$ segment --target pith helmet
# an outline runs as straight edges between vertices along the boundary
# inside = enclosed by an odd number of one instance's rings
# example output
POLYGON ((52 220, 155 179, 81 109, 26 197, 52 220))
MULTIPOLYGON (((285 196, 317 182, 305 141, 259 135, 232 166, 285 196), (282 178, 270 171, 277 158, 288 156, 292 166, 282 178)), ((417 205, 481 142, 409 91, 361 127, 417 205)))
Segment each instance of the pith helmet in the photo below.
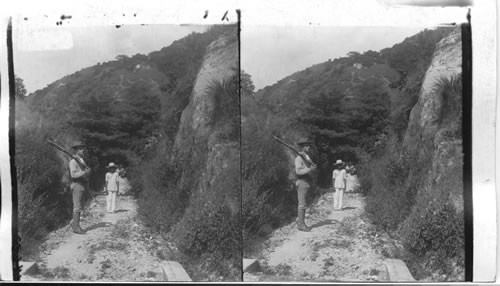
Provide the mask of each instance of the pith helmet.
POLYGON ((339 165, 343 164, 343 161, 339 159, 339 160, 336 161, 335 165, 339 165))
POLYGON ((81 147, 85 147, 85 144, 81 141, 77 141, 79 140, 75 141, 71 144, 71 148, 74 149, 81 147))
POLYGON ((106 168, 115 168, 118 166, 116 165, 112 162, 110 162, 106 168))
POLYGON ((305 137, 301 139, 300 139, 297 144, 300 146, 311 145, 313 144, 313 141, 309 138, 305 137))

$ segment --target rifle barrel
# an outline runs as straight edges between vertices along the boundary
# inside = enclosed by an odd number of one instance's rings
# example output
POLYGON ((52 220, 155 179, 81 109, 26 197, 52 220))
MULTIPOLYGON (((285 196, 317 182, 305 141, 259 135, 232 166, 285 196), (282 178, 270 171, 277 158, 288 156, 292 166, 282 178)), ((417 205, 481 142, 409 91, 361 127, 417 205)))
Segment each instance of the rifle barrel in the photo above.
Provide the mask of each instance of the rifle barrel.
POLYGON ((310 166, 315 163, 313 162, 308 159, 302 154, 292 146, 288 143, 282 139, 274 135, 273 134, 273 138, 283 145, 291 150, 303 159, 307 166, 310 167, 310 166))
POLYGON ((70 152, 61 146, 54 142, 48 139, 47 138, 47 142, 51 145, 55 147, 59 150, 61 151, 73 159, 79 164, 82 169, 88 168, 88 166, 82 162, 77 158, 70 152))

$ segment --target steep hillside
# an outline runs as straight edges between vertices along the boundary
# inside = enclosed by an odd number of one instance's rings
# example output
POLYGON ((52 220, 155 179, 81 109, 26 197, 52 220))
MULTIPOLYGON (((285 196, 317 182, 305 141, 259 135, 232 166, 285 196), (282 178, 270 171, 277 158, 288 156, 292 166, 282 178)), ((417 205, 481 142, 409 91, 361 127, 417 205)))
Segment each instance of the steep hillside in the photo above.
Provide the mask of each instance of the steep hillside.
POLYGON ((372 80, 387 88, 388 84, 399 81, 400 75, 395 69, 392 69, 378 53, 374 52, 375 56, 369 58, 369 62, 363 60, 364 65, 354 57, 339 59, 315 65, 303 71, 298 72, 282 79, 275 84, 264 88, 256 93, 256 98, 266 104, 273 107, 273 110, 278 110, 287 114, 295 109, 303 109, 307 103, 307 99, 313 95, 325 93, 329 95, 332 91, 342 93, 342 96, 346 101, 356 96, 354 89, 367 80, 372 80))
MULTIPOLYGON (((406 247, 415 253, 421 254, 425 253, 424 258, 432 261, 429 266, 433 269, 439 269, 439 280, 463 280, 464 238, 463 166, 462 135, 462 53, 461 32, 459 28, 438 43, 430 66, 425 75, 418 102, 412 110, 407 131, 403 143, 405 154, 414 159, 415 164, 410 164, 407 182, 417 181, 417 187, 415 198, 415 203, 408 217, 402 225, 401 234, 406 247), (429 233, 417 230, 428 229, 429 233)), ((435 280, 436 276, 427 277, 424 279, 435 280)))
POLYGON ((417 82, 408 81, 401 90, 414 99, 409 100, 401 99, 393 109, 392 115, 394 119, 406 118, 407 125, 395 120, 389 125, 387 134, 381 142, 381 148, 378 154, 368 161, 362 171, 362 187, 367 193, 367 209, 374 221, 391 232, 394 237, 400 239, 405 248, 397 257, 404 259, 417 279, 435 281, 463 281, 464 265, 463 166, 462 139, 462 88, 461 69, 462 59, 461 30, 457 28, 437 43, 428 68, 421 73, 421 80, 417 82))
POLYGON ((239 187, 239 108, 238 85, 238 46, 236 29, 229 29, 208 46, 200 68, 194 79, 187 103, 180 116, 178 129, 172 142, 168 134, 160 138, 150 160, 146 161, 142 166, 142 183, 144 190, 139 205, 147 221, 160 232, 174 238, 179 249, 185 256, 188 271, 198 279, 221 280, 240 278, 241 264, 239 229, 240 196, 239 187))
MULTIPOLYGON (((168 136, 171 142, 175 136, 179 123, 181 112, 188 103, 194 79, 203 59, 207 46, 225 31, 226 27, 213 27, 206 33, 193 33, 182 39, 176 41, 159 51, 144 55, 138 54, 132 57, 117 56, 115 60, 89 67, 56 81, 45 88, 37 91, 27 97, 28 107, 41 115, 36 123, 46 134, 62 143, 67 143, 77 136, 82 136, 90 148, 92 167, 101 171, 108 161, 117 161, 126 165, 132 165, 145 156, 160 136, 168 136)), ((92 185, 97 188, 102 182, 102 176, 93 178, 92 185)), ((18 114, 18 119, 29 114, 18 114)))
MULTIPOLYGON (((169 256, 179 255, 189 271, 196 271, 199 279, 224 280, 239 274, 238 261, 235 249, 240 245, 235 240, 238 215, 239 153, 237 62, 237 31, 234 25, 213 26, 204 33, 193 33, 150 55, 118 56, 115 60, 89 67, 59 80, 27 97, 25 106, 20 104, 16 110, 17 137, 16 154, 20 186, 26 196, 20 196, 26 228, 52 229, 62 222, 49 223, 54 215, 42 213, 39 220, 33 220, 29 210, 46 210, 42 205, 52 210, 69 208, 71 196, 67 193, 58 198, 46 194, 62 193, 65 184, 59 179, 67 175, 67 159, 57 153, 46 144, 45 139, 52 138, 66 147, 74 138, 81 138, 89 147, 88 163, 92 166, 91 190, 102 189, 104 166, 111 161, 125 165, 138 201, 140 216, 149 227, 165 236, 170 236, 173 243, 180 242, 179 250, 173 251, 169 256), (201 242, 190 240, 202 228, 192 224, 200 222, 200 216, 208 223, 221 223, 220 228, 227 232, 216 231, 218 238, 210 234, 201 242), (179 222, 178 231, 171 235, 170 230, 179 222), (48 159, 31 162, 45 153, 48 159), (204 217, 207 211, 213 212, 214 216, 204 217), (26 152, 27 148, 44 152, 26 152), (209 257, 198 260, 201 254, 209 257), (207 276, 217 271, 216 277, 207 276)), ((36 239, 42 239, 45 233, 41 232, 36 239)))
MULTIPOLYGON (((312 132, 318 144, 317 152, 327 156, 319 162, 325 167, 341 157, 343 160, 359 162, 366 152, 374 152, 381 142, 380 138, 388 134, 387 126, 393 123, 399 126, 398 132, 405 131, 410 108, 415 104, 422 78, 431 59, 436 43, 451 30, 446 28, 438 28, 433 30, 427 30, 406 39, 401 43, 380 51, 368 51, 364 53, 351 52, 345 57, 318 64, 284 78, 273 85, 260 90, 253 96, 257 103, 287 121, 287 126, 279 127, 283 136, 294 139, 297 135, 286 133, 287 128, 292 127, 295 131, 312 132)), ((320 183, 327 184, 326 173, 320 172, 320 183)))
MULTIPOLYGON (((431 30, 425 30, 391 47, 378 52, 370 51, 364 53, 350 52, 346 57, 325 62, 295 73, 242 99, 243 212, 246 253, 252 253, 262 239, 274 228, 282 225, 295 216, 296 201, 292 192, 293 173, 291 169, 294 155, 272 141, 271 134, 277 134, 293 143, 304 133, 314 137, 316 147, 312 156, 319 166, 317 185, 327 188, 331 185, 332 164, 338 159, 355 163, 361 182, 360 190, 366 197, 366 212, 373 223, 388 232, 405 246, 399 254, 389 253, 390 258, 404 258, 418 279, 446 280, 451 281, 463 279, 463 230, 461 172, 462 168, 461 149, 461 78, 458 74, 461 64, 460 29, 442 27, 431 30), (424 261, 430 261, 431 268, 425 270, 424 261), (450 242, 445 248, 443 240, 450 242), (447 250, 438 250, 437 245, 447 250)), ((311 192, 311 201, 322 194, 311 192)))

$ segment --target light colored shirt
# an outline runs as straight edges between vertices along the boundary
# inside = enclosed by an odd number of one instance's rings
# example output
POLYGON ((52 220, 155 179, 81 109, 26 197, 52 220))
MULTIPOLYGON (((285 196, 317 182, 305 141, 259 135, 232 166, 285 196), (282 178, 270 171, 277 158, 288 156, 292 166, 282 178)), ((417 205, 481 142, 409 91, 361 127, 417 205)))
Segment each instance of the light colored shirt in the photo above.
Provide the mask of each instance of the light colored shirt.
POLYGON ((332 178, 334 181, 334 188, 338 188, 345 189, 346 185, 346 173, 345 169, 341 169, 341 170, 336 169, 333 171, 332 178))
POLYGON ((119 175, 116 171, 112 173, 107 171, 105 179, 106 181, 106 187, 108 191, 118 191, 118 185, 119 187, 118 180, 119 175))
MULTIPOLYGON (((71 178, 75 179, 82 178, 85 174, 84 170, 83 170, 75 159, 71 159, 69 163, 70 173, 71 178)), ((85 163, 81 157, 77 156, 74 156, 81 160, 81 162, 85 163)))
MULTIPOLYGON (((295 159, 295 171, 297 175, 303 175, 308 174, 311 170, 312 169, 308 168, 301 156, 297 156, 295 159)), ((309 156, 306 155, 308 154, 302 153, 304 155, 309 159, 309 156)))

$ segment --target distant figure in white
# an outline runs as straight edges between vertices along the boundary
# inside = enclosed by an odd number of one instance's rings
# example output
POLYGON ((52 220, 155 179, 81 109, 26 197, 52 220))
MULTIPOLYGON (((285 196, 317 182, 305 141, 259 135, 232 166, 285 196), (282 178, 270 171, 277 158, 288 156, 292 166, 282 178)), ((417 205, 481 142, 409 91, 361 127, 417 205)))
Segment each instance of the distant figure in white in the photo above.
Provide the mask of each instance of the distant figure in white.
POLYGON ((346 193, 350 193, 356 191, 356 190, 359 186, 359 184, 358 179, 356 175, 356 171, 355 167, 351 164, 348 164, 346 167, 347 176, 346 179, 346 193))
POLYGON ((119 188, 118 195, 120 196, 127 195, 131 188, 130 184, 127 178, 127 174, 125 169, 120 163, 118 166, 118 174, 119 174, 118 178, 119 188))
POLYGON ((343 208, 343 195, 346 188, 346 181, 347 177, 346 175, 346 171, 343 167, 343 163, 342 160, 337 160, 334 166, 335 168, 332 175, 332 184, 334 188, 335 192, 334 193, 334 204, 333 209, 336 210, 342 210, 343 208))
POLYGON ((106 173, 105 180, 105 190, 107 193, 106 202, 107 212, 110 213, 114 213, 116 210, 116 199, 117 193, 119 189, 119 181, 118 179, 119 175, 117 170, 117 166, 112 162, 107 166, 108 172, 106 173))

